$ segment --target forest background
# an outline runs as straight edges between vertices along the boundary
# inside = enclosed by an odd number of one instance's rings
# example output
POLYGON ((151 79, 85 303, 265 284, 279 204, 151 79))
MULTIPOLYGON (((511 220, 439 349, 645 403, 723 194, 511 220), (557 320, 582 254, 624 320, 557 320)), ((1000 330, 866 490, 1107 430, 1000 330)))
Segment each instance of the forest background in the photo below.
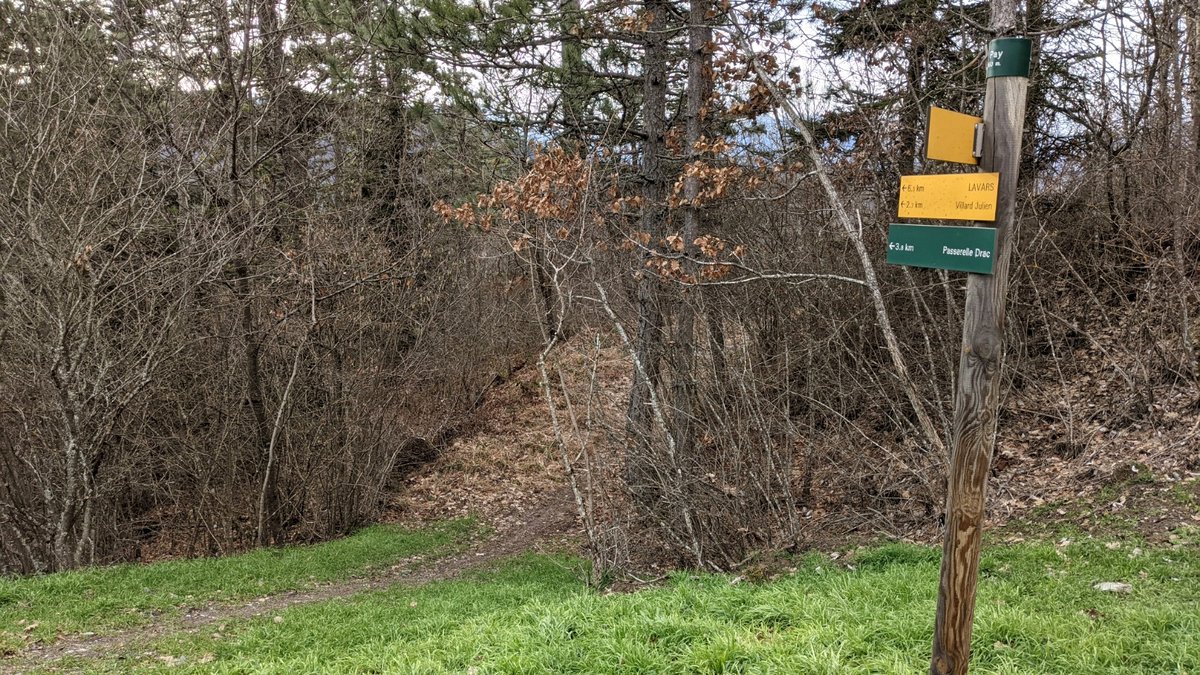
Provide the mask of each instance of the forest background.
MULTIPOLYGON (((995 33, 984 1, 770 1, 384 0, 0 0, 0 573, 35 573, 151 557, 204 555, 340 536, 380 517, 408 474, 465 433, 488 394, 523 370, 537 370, 533 381, 597 571, 625 567, 645 549, 684 565, 729 570, 757 551, 797 546, 813 533, 812 513, 839 513, 841 526, 896 532, 936 526, 942 509, 952 386, 961 338, 963 275, 882 264, 901 174, 959 171, 923 159, 923 131, 930 104, 976 114, 982 106, 984 45, 995 33), (622 362, 620 404, 595 399, 605 353, 622 362)), ((1146 461, 1168 482, 1198 472, 1197 280, 1200 263, 1200 3, 1195 0, 1029 0, 1003 32, 1030 35, 1035 45, 1020 189, 996 474, 1054 462, 1053 480, 1087 487, 1118 470, 1096 453, 1146 461)))

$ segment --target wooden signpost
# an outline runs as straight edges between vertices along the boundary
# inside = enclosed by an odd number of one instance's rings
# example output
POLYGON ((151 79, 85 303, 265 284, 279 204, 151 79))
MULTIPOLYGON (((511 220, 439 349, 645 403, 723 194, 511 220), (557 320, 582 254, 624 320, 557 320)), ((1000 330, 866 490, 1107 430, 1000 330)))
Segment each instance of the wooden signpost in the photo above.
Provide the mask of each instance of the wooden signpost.
POLYGON ((994 219, 996 238, 992 275, 970 274, 967 281, 962 350, 954 398, 955 404, 945 520, 945 534, 931 664, 933 675, 966 675, 970 659, 970 647, 984 516, 985 490, 995 444, 1002 363, 1004 355, 1004 325, 1015 216, 1015 204, 1030 63, 1030 40, 1023 38, 1002 38, 990 41, 988 48, 981 169, 999 173, 997 206, 994 219))
POLYGON ((888 263, 968 272, 962 348, 954 398, 955 405, 945 518, 945 534, 931 664, 931 675, 966 675, 968 668, 984 514, 985 490, 995 444, 1009 267, 1012 249, 1015 203, 1032 43, 1027 38, 998 38, 988 44, 984 113, 982 119, 932 107, 926 147, 927 158, 978 166, 984 172, 946 175, 903 176, 900 183, 898 217, 982 221, 996 227, 894 224, 889 227, 888 263))

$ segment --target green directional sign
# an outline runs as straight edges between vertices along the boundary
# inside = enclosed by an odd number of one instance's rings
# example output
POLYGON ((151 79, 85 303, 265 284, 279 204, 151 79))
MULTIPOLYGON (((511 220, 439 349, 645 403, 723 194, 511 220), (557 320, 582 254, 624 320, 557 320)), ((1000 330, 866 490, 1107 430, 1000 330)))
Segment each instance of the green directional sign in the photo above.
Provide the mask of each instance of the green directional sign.
POLYGON ((979 227, 891 224, 889 228, 887 262, 891 264, 969 272, 980 274, 992 274, 996 239, 996 229, 988 227, 979 227))
POLYGON ((986 78, 1014 76, 1028 77, 1031 60, 1031 40, 1027 38, 1009 37, 991 40, 988 44, 986 78))

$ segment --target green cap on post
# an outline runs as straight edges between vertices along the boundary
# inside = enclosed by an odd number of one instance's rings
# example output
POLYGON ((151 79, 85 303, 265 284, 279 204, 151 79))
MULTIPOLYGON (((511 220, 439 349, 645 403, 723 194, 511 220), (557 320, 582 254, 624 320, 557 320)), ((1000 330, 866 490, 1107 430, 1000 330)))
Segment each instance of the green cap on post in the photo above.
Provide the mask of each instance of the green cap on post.
POLYGON ((987 56, 987 67, 986 74, 987 78, 1012 76, 1023 77, 1028 77, 1029 73, 1031 52, 1031 40, 1027 38, 1017 38, 1010 37, 995 39, 989 42, 987 56))

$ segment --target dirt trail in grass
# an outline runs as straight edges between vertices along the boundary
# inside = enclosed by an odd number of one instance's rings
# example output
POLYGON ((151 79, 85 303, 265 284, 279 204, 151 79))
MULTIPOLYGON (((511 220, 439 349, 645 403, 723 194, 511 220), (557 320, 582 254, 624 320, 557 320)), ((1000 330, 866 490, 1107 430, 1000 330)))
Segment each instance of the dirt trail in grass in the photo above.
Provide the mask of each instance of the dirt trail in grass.
POLYGON ((50 644, 36 644, 17 655, 0 660, 0 673, 19 673, 29 669, 46 667, 65 657, 80 658, 100 657, 134 644, 178 633, 195 633, 220 623, 272 614, 297 605, 326 601, 399 585, 414 586, 453 578, 497 560, 524 552, 560 546, 576 532, 575 507, 567 491, 555 491, 525 513, 512 527, 497 532, 463 552, 446 558, 426 561, 420 556, 402 560, 379 574, 271 596, 264 596, 245 603, 223 604, 213 603, 189 609, 180 617, 165 618, 157 623, 107 635, 67 635, 50 644))

